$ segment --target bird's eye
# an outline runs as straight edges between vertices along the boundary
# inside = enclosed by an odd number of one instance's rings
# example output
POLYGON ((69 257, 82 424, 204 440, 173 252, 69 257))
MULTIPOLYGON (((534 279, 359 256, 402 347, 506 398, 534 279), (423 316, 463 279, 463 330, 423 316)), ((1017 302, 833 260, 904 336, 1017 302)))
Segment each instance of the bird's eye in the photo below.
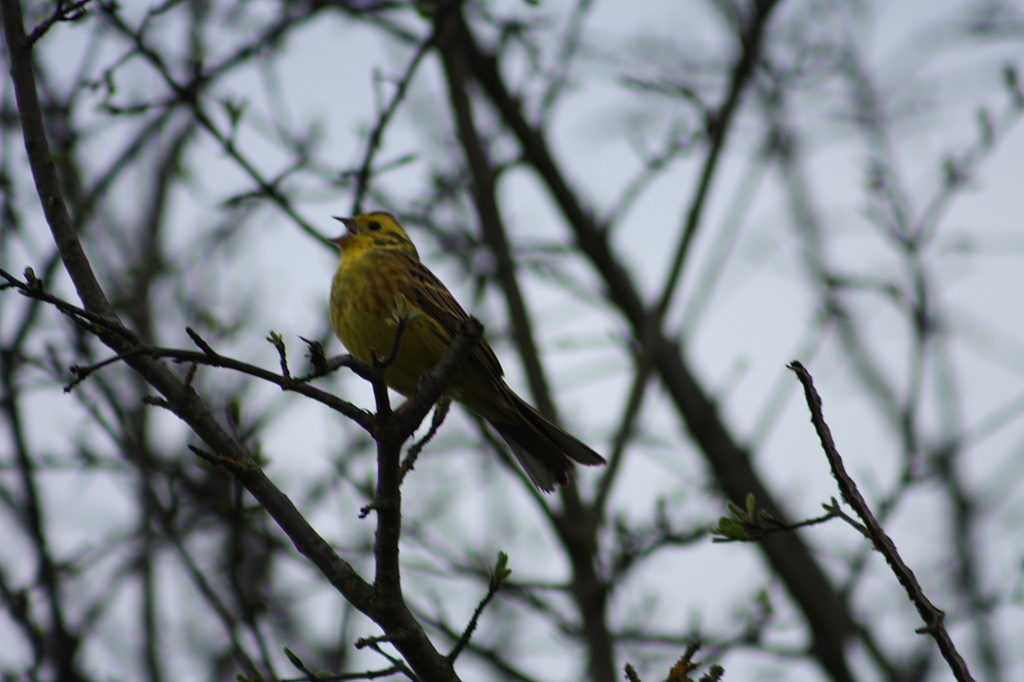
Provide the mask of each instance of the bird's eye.
POLYGON ((381 229, 381 226, 379 222, 375 221, 370 221, 367 226, 370 231, 376 231, 381 229))

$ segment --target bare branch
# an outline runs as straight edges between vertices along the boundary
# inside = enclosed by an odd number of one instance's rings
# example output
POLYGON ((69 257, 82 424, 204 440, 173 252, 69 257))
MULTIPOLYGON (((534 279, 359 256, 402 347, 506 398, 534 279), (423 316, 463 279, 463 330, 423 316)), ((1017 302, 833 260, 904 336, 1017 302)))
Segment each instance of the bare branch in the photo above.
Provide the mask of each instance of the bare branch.
POLYGON ((844 500, 854 509, 865 525, 868 536, 877 550, 882 553, 899 581, 903 585, 926 625, 923 630, 933 637, 958 682, 973 682, 966 665, 959 654, 943 624, 945 614, 928 600, 910 568, 905 565, 892 542, 878 523, 854 482, 847 473, 823 416, 821 399, 814 387, 812 377, 799 361, 793 361, 789 366, 797 375, 803 385, 812 420, 844 500))

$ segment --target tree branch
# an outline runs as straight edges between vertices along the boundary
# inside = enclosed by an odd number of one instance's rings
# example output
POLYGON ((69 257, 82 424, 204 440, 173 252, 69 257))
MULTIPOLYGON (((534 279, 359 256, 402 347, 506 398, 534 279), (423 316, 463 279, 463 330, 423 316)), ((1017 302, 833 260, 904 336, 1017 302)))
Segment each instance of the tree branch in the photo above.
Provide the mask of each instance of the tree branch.
POLYGON ((965 663, 957 651, 943 624, 945 614, 927 599, 911 569, 903 562, 894 545, 875 518, 852 478, 847 473, 823 416, 821 399, 814 387, 812 377, 799 361, 793 361, 789 366, 796 374, 803 386, 812 421, 819 437, 844 501, 853 508, 864 523, 869 537, 876 549, 881 552, 926 624, 922 631, 931 634, 958 682, 974 682, 965 663))

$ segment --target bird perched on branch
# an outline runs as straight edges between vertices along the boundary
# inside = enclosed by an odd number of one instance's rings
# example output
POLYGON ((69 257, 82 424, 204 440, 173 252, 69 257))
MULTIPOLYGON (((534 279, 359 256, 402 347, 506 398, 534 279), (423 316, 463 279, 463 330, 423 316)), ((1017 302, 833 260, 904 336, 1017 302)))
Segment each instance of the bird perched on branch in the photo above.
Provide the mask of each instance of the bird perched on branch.
MULTIPOLYGON (((368 363, 391 352, 396 332, 395 312, 397 301, 404 301, 407 307, 406 322, 395 356, 385 370, 386 385, 408 398, 413 394, 420 376, 439 362, 467 315, 446 287, 420 260, 415 247, 393 215, 382 211, 349 218, 338 218, 348 230, 334 241, 340 248, 341 261, 332 283, 330 310, 334 332, 353 356, 368 363)), ((499 361, 487 341, 482 338, 451 380, 445 395, 486 420, 504 439, 535 485, 546 492, 553 491, 555 484, 568 485, 575 462, 586 465, 604 465, 606 460, 580 441, 549 421, 506 386, 499 361)))

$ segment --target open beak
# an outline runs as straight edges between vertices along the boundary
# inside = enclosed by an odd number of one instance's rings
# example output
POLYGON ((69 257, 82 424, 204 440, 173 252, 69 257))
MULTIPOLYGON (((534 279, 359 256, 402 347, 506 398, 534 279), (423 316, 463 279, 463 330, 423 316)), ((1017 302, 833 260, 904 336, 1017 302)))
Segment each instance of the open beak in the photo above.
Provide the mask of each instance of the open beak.
POLYGON ((356 230, 357 228, 356 223, 353 219, 335 216, 331 216, 336 220, 343 223, 346 228, 346 232, 334 239, 328 240, 340 246, 342 242, 350 236, 356 234, 356 230))

